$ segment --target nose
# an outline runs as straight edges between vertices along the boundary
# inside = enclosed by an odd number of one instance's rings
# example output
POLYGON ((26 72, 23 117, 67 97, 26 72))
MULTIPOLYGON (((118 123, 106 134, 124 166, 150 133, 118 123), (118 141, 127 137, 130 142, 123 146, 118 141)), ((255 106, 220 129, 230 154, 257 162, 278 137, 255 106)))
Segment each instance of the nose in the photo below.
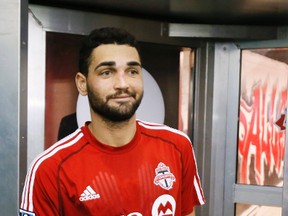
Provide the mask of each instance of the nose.
POLYGON ((119 71, 118 71, 115 76, 115 80, 114 87, 116 89, 127 89, 129 85, 128 82, 127 78, 128 80, 128 78, 125 72, 126 71, 121 71, 123 70, 119 71))

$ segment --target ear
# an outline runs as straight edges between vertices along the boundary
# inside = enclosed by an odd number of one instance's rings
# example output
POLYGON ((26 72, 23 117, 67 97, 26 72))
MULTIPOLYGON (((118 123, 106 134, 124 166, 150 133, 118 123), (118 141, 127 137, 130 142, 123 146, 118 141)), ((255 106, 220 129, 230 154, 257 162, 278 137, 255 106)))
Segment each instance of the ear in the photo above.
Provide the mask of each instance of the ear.
POLYGON ((75 80, 76 86, 78 90, 79 93, 84 96, 87 95, 87 81, 85 75, 84 76, 81 72, 77 72, 76 77, 75 75, 75 80))

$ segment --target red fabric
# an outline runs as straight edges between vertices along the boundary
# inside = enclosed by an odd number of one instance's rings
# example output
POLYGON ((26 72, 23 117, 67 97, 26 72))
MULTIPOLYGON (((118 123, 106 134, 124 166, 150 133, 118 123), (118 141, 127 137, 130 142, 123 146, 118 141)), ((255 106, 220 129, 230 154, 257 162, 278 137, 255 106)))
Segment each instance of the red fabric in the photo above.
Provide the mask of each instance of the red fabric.
POLYGON ((98 142, 92 135, 86 125, 72 134, 53 145, 39 156, 32 165, 27 177, 22 197, 21 209, 33 212, 38 216, 74 215, 133 215, 158 215, 162 212, 168 214, 174 212, 174 215, 183 215, 191 213, 194 205, 204 204, 204 197, 201 188, 191 142, 183 133, 162 125, 148 124, 137 120, 137 132, 132 141, 123 147, 111 147, 98 142))

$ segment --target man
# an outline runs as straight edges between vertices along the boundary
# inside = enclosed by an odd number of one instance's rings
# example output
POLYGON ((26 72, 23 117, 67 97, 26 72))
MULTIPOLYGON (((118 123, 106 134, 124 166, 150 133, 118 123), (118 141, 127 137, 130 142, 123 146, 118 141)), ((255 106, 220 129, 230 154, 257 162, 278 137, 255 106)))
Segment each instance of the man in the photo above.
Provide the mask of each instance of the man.
POLYGON ((192 146, 189 139, 184 133, 166 126, 136 120, 135 113, 141 101, 143 94, 142 66, 136 41, 133 36, 123 30, 114 28, 103 28, 92 31, 84 41, 80 52, 79 71, 75 78, 77 88, 82 95, 88 95, 91 114, 91 122, 87 122, 84 126, 65 138, 59 141, 37 157, 31 167, 27 175, 23 192, 20 211, 20 215, 46 215, 82 215, 110 216, 118 215, 133 216, 150 215, 154 216, 165 215, 194 215, 194 206, 204 204, 204 198, 201 187, 192 146))

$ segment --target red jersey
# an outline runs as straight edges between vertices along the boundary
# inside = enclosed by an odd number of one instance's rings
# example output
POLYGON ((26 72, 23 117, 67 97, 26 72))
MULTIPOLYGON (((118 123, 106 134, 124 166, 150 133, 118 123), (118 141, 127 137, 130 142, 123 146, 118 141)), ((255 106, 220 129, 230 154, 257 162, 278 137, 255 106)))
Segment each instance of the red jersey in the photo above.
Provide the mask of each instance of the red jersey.
POLYGON ((92 215, 99 216, 133 216, 186 215, 192 212, 193 206, 205 204, 204 198, 197 170, 193 149, 189 138, 182 132, 163 125, 153 124, 137 120, 137 128, 135 136, 131 142, 121 147, 112 147, 99 142, 91 133, 87 124, 67 137, 59 141, 41 154, 35 159, 27 175, 23 191, 20 211, 20 215, 53 216, 59 215, 74 216, 83 215, 88 216, 92 215))

